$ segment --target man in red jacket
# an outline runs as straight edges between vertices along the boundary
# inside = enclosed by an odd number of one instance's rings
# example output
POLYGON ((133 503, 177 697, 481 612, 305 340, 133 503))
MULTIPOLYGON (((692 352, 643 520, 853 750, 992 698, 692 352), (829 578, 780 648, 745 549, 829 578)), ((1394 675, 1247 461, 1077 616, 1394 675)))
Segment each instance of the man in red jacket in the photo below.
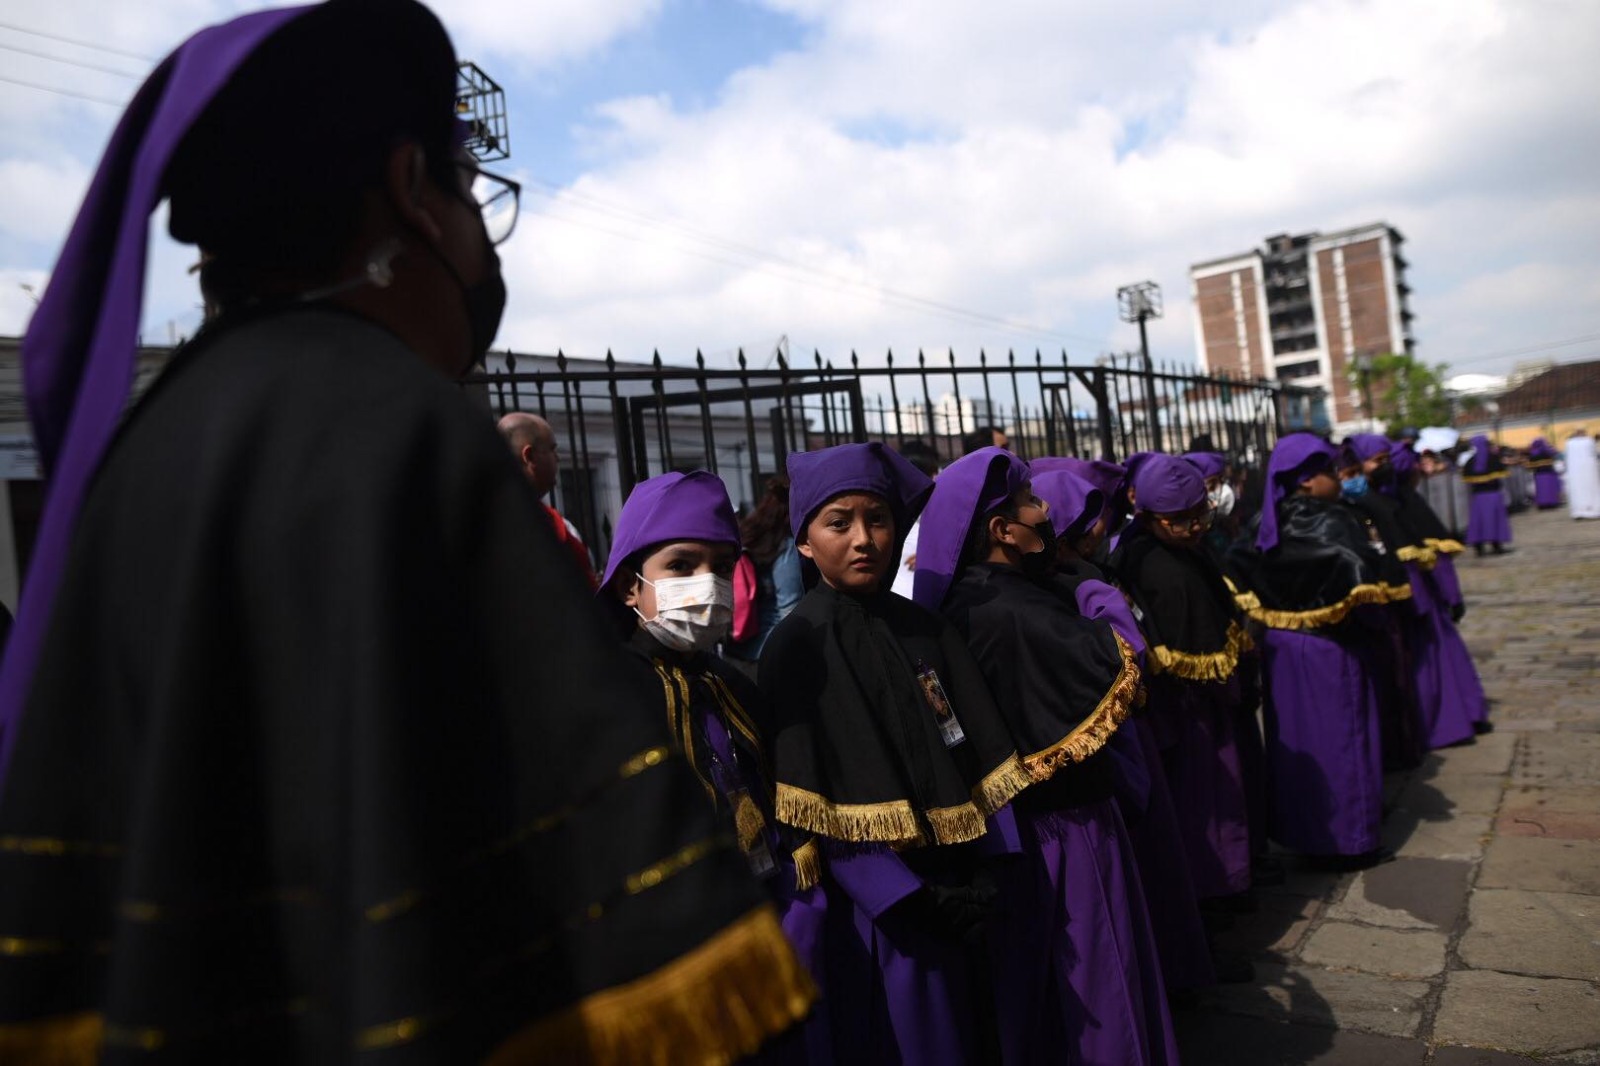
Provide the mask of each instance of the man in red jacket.
POLYGON ((525 412, 511 412, 500 419, 498 429, 506 440, 547 515, 558 540, 567 547, 591 587, 598 586, 587 549, 575 527, 544 499, 557 484, 559 447, 553 429, 543 417, 525 412))

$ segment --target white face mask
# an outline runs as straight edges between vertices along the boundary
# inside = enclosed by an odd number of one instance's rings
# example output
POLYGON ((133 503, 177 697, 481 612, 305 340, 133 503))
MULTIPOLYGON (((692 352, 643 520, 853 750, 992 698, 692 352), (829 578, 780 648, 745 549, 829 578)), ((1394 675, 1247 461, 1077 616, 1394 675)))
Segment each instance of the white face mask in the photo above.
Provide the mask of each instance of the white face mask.
POLYGON ((1224 517, 1230 514, 1235 505, 1236 499, 1232 486, 1224 482, 1208 494, 1211 503, 1215 509, 1218 517, 1224 517))
POLYGON ((646 618, 634 607, 645 629, 663 645, 675 651, 708 651, 726 636, 731 626, 733 607, 733 586, 728 578, 708 573, 686 577, 665 578, 652 583, 640 575, 639 580, 655 589, 657 613, 654 618, 646 618))

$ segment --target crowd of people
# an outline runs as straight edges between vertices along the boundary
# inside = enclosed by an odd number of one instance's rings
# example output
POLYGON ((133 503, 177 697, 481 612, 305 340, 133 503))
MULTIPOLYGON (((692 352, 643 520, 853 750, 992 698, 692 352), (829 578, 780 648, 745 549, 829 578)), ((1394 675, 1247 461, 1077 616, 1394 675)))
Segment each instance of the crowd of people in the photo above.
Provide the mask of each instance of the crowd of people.
MULTIPOLYGON (((595 569, 576 528, 542 499, 558 481, 556 438, 542 418, 514 412, 495 427, 453 383, 488 350, 505 303, 486 181, 456 117, 456 58, 441 24, 415 0, 335 0, 251 14, 196 34, 155 70, 119 126, 24 342, 26 389, 50 496, 0 679, 0 1062, 346 1062, 382 1054, 405 1062, 1176 1063, 1171 1011, 1207 984, 1251 980, 1250 963, 1217 950, 1212 931, 1283 873, 1284 851, 1342 870, 1380 863, 1381 774, 1487 729, 1487 705, 1456 626, 1465 608, 1451 559, 1464 548, 1419 493, 1417 452, 1378 435, 1284 437, 1254 480, 1210 448, 1109 460, 1015 456, 1002 430, 984 426, 951 458, 927 442, 853 444, 798 453, 742 521, 716 475, 676 471, 640 482, 623 503, 606 563, 595 569), (128 411, 150 212, 166 198, 173 236, 199 246, 208 322, 145 398, 128 411)), ((1468 542, 1505 547, 1504 517, 1474 495, 1468 542)), ((1474 489, 1504 471, 1489 450, 1465 474, 1474 489)))

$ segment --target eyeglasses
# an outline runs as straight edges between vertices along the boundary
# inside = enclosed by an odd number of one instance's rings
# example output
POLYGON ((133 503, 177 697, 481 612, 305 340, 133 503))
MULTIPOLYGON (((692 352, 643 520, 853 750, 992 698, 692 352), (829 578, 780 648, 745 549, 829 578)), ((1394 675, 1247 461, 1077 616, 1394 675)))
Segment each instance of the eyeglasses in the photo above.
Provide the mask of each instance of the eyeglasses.
POLYGON ((470 180, 469 195, 481 212, 490 243, 500 245, 512 235, 519 214, 521 185, 514 180, 482 170, 474 164, 457 161, 457 165, 470 180))
POLYGON ((1213 524, 1215 516, 1215 509, 1209 508, 1204 512, 1198 515, 1186 518, 1158 514, 1153 517, 1169 530, 1176 532, 1196 529, 1203 532, 1210 529, 1213 524))

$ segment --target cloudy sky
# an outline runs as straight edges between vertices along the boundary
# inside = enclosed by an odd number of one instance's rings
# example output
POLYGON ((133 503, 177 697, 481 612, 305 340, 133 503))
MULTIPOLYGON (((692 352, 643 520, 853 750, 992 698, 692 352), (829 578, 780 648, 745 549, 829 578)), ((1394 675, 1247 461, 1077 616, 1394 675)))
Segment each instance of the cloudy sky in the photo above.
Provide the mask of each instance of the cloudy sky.
MULTIPOLYGON (((885 350, 1067 352, 1081 358, 1136 345, 1135 331, 1116 320, 1116 287, 1151 277, 1166 291, 1167 317, 1151 325, 1156 356, 1189 363, 1195 358, 1187 266, 1258 245, 1265 235, 1388 221, 1406 235, 1420 355, 1461 372, 1505 372, 1518 360, 1600 358, 1600 4, 1590 0, 1234 0, 1228 3, 911 0, 441 0, 436 5, 459 47, 507 88, 514 155, 503 167, 524 181, 523 219, 503 253, 512 298, 500 341, 519 350, 686 360, 698 349, 720 362, 742 347, 760 362, 785 337, 792 351, 879 360, 885 350)), ((0 334, 21 332, 77 206, 122 102, 155 58, 199 25, 253 6, 226 0, 8 0, 0 20, 0 334)), ((188 250, 161 239, 153 248, 145 336, 191 333, 199 321, 188 250)))

